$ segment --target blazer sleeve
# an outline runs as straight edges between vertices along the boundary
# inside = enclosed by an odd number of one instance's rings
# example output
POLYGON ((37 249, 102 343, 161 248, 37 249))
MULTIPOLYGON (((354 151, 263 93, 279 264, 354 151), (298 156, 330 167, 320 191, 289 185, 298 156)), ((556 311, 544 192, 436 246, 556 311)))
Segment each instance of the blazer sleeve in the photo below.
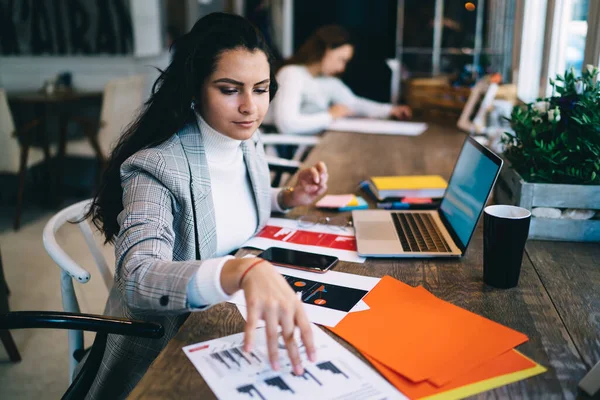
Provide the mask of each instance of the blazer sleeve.
POLYGON ((117 218, 121 229, 115 243, 116 263, 115 275, 117 284, 129 308, 134 312, 141 314, 179 314, 193 310, 188 301, 187 291, 188 283, 202 265, 202 261, 195 260, 185 261, 173 261, 173 250, 175 235, 173 227, 173 214, 177 211, 173 193, 155 176, 164 170, 164 163, 158 154, 143 155, 137 154, 125 162, 121 168, 121 182, 123 190, 123 209, 117 218))

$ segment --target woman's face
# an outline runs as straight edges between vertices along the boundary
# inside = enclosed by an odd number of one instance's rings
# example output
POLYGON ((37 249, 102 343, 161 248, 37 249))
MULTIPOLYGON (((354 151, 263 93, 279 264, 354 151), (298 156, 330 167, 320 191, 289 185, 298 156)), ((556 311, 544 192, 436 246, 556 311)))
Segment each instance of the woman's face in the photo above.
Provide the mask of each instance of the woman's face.
POLYGON ((249 139, 262 122, 269 105, 270 67, 265 53, 259 50, 253 52, 242 48, 224 51, 219 58, 214 72, 207 78, 202 87, 200 112, 205 121, 215 130, 233 139, 242 140, 249 139))
POLYGON ((344 72, 347 64, 353 56, 354 49, 352 45, 346 44, 333 49, 328 49, 326 50, 321 62, 321 74, 328 76, 334 76, 344 72))

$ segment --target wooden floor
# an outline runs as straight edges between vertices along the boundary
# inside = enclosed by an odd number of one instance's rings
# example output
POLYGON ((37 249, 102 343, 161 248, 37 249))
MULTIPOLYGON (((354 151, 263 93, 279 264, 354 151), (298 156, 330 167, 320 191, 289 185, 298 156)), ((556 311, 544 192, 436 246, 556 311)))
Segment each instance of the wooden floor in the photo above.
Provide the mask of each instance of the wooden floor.
MULTIPOLYGON (((379 277, 387 274, 413 286, 422 285, 438 297, 524 333, 529 337, 529 341, 518 348, 521 352, 549 369, 544 374, 476 396, 480 398, 528 398, 551 399, 586 397, 576 389, 578 382, 600 358, 600 245, 596 243, 576 243, 528 241, 518 287, 507 290, 492 289, 482 283, 483 240, 481 222, 464 257, 458 260, 368 259, 364 264, 340 263, 335 270, 379 277)), ((434 125, 420 137, 405 137, 328 132, 311 154, 307 165, 323 159, 328 165, 330 178, 329 193, 336 194, 355 192, 357 183, 373 175, 418 174, 439 174, 449 179, 465 135, 452 128, 434 125)), ((129 398, 138 399, 176 399, 190 397, 215 398, 201 376, 183 354, 182 346, 243 331, 244 322, 234 305, 220 304, 205 312, 192 314, 152 365, 129 398)), ((300 208, 287 215, 291 219, 307 213, 321 213, 314 209, 300 208)))

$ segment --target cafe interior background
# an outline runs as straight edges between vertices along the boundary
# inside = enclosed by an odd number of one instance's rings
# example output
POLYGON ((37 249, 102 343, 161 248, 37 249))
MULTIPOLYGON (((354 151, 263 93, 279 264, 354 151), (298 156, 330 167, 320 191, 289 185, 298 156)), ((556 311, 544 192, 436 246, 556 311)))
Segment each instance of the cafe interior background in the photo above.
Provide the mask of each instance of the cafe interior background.
MULTIPOLYGON (((416 119, 444 120, 455 126, 477 80, 490 75, 500 84, 496 98, 512 105, 533 100, 550 92, 549 78, 572 66, 579 72, 587 64, 598 65, 599 24, 589 24, 598 20, 600 9, 589 0, 273 0, 0 0, 0 94, 0 127, 6 128, 10 118, 13 130, 0 129, 0 246, 11 310, 61 310, 60 271, 42 247, 42 229, 57 210, 92 196, 102 166, 87 136, 97 134, 99 151, 106 152, 119 132, 111 128, 128 122, 114 109, 140 106, 149 94, 158 70, 169 65, 169 43, 190 29, 197 19, 216 10, 238 13, 252 20, 263 32, 279 59, 289 57, 314 29, 334 22, 350 29, 356 44, 356 54, 342 78, 356 94, 382 102, 405 103, 413 108, 416 119), (24 140, 14 132, 31 137, 25 174, 19 169, 24 140), (64 101, 45 100, 60 92, 70 93, 64 101), (50 163, 44 161, 48 150, 50 163)), ((12 333, 23 362, 11 363, 4 347, 0 346, 0 398, 57 398, 68 385, 67 333, 63 330, 18 330, 12 333)), ((83 311, 102 314, 107 294, 101 278, 75 287, 83 311)), ((67 226, 60 239, 76 262, 89 262, 89 255, 77 228, 67 226)), ((511 129, 503 119, 487 122, 498 130, 511 129)), ((115 260, 110 245, 103 248, 106 259, 115 260)), ((86 334, 86 342, 90 344, 94 334, 86 334)))

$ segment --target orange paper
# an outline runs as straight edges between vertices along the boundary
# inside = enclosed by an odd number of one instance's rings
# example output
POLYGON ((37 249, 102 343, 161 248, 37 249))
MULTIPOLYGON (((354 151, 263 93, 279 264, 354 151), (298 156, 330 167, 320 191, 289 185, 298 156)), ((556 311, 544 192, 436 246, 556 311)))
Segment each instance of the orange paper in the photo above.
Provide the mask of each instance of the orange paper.
POLYGON ((363 354, 383 376, 402 393, 412 399, 417 399, 445 392, 486 380, 535 367, 536 363, 530 360, 516 351, 512 350, 487 361, 469 372, 454 379, 445 385, 438 387, 426 381, 419 383, 414 383, 394 371, 367 354, 363 354))
POLYGON ((386 275, 363 300, 370 306, 370 310, 350 313, 332 330, 351 344, 415 383, 427 380, 438 387, 448 384, 452 380, 528 340, 525 335, 437 298, 423 288, 414 288, 386 275))

